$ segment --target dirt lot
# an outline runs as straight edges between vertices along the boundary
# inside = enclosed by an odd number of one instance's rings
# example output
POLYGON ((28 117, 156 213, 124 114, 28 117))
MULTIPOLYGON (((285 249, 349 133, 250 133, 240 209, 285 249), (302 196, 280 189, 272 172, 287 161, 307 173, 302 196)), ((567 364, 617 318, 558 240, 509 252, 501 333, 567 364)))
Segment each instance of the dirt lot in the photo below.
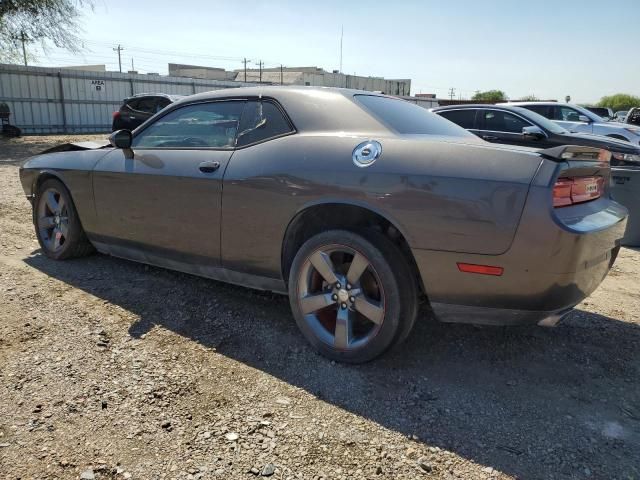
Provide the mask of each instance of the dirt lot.
POLYGON ((364 367, 333 364, 312 352, 296 329, 285 298, 98 255, 58 264, 40 254, 30 221, 30 209, 18 182, 18 164, 29 154, 64 138, 31 138, 0 143, 0 479, 95 479, 241 479, 264 475, 279 479, 443 478, 606 479, 640 479, 640 291, 640 252, 624 249, 606 282, 558 328, 483 328, 435 323, 425 312, 404 348, 364 367))

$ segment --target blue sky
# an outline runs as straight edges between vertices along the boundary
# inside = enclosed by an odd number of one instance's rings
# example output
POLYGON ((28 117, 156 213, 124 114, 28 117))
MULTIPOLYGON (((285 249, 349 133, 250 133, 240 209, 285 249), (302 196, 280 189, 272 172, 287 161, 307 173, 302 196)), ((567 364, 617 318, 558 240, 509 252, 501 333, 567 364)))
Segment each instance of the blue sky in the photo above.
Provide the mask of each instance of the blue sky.
POLYGON ((124 46, 123 61, 129 68, 132 56, 137 70, 166 73, 168 62, 218 66, 229 69, 242 68, 241 59, 262 60, 269 66, 318 66, 330 70, 339 68, 340 25, 344 25, 343 67, 344 73, 412 79, 412 93, 434 93, 445 97, 450 86, 456 88, 456 95, 471 96, 475 90, 502 89, 513 99, 530 94, 543 98, 563 99, 568 93, 574 102, 594 102, 604 95, 620 92, 640 95, 640 0, 540 0, 530 1, 512 0, 387 1, 383 2, 347 1, 246 1, 184 0, 180 2, 159 0, 97 0, 92 11, 87 9, 82 19, 87 50, 79 57, 54 49, 39 57, 40 65, 68 65, 86 63, 106 63, 109 70, 117 69, 117 55, 111 48, 119 43, 124 46))

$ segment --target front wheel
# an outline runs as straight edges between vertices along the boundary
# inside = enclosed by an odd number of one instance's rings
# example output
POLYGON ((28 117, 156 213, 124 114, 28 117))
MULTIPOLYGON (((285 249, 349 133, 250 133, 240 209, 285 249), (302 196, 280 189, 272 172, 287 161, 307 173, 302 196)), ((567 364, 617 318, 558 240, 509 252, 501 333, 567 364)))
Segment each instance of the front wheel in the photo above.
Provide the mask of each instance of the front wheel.
POLYGON ((93 251, 93 247, 87 238, 70 195, 64 185, 58 179, 46 179, 39 187, 36 196, 33 213, 37 238, 43 251, 48 257, 59 260, 87 255, 93 251))
POLYGON ((367 231, 365 236, 345 230, 330 230, 314 236, 302 245, 295 257, 289 275, 289 292, 291 307, 298 326, 309 342, 323 355, 334 360, 351 363, 362 363, 373 359, 404 339, 413 325, 417 311, 417 292, 416 283, 407 262, 396 245, 377 231, 367 231))

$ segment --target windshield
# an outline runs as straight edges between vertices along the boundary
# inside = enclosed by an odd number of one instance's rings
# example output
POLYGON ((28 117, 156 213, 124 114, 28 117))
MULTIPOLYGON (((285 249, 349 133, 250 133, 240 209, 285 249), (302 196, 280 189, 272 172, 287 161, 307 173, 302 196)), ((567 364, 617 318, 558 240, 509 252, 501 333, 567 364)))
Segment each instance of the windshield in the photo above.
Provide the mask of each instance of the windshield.
POLYGON ((543 128, 553 133, 558 134, 564 134, 569 133, 567 130, 537 113, 522 107, 513 107, 520 114, 526 118, 537 124, 543 128))
POLYGON ((401 99, 381 96, 365 95, 355 95, 356 100, 371 114, 378 120, 393 131, 400 134, 423 134, 443 136, 465 137, 476 138, 473 134, 469 133, 465 129, 442 117, 414 104, 401 99))
POLYGON ((590 111, 585 108, 575 105, 571 105, 571 107, 578 111, 589 118, 594 122, 599 123, 606 123, 607 121, 605 119, 590 111))

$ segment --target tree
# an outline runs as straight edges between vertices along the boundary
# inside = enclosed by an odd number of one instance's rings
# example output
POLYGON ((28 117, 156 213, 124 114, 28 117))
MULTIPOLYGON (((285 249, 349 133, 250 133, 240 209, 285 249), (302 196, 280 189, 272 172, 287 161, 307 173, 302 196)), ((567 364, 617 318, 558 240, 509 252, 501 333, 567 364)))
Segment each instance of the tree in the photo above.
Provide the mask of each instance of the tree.
POLYGON ((596 106, 601 107, 607 107, 611 108, 614 112, 623 110, 628 110, 633 107, 637 107, 640 106, 640 98, 629 94, 624 94, 621 93, 609 96, 603 96, 596 106))
POLYGON ((527 95, 520 98, 519 101, 538 101, 539 99, 535 95, 531 94, 532 95, 527 95))
POLYGON ((499 90, 488 90, 490 91, 478 92, 472 97, 472 100, 477 101, 490 101, 494 102, 505 101, 508 99, 506 95, 503 91, 499 90))
POLYGON ((82 46, 80 38, 77 33, 80 29, 77 23, 77 18, 80 14, 79 8, 84 5, 92 5, 91 0, 0 0, 0 62, 15 62, 23 57, 22 42, 39 42, 44 47, 47 40, 57 47, 63 48, 76 54, 82 46))

